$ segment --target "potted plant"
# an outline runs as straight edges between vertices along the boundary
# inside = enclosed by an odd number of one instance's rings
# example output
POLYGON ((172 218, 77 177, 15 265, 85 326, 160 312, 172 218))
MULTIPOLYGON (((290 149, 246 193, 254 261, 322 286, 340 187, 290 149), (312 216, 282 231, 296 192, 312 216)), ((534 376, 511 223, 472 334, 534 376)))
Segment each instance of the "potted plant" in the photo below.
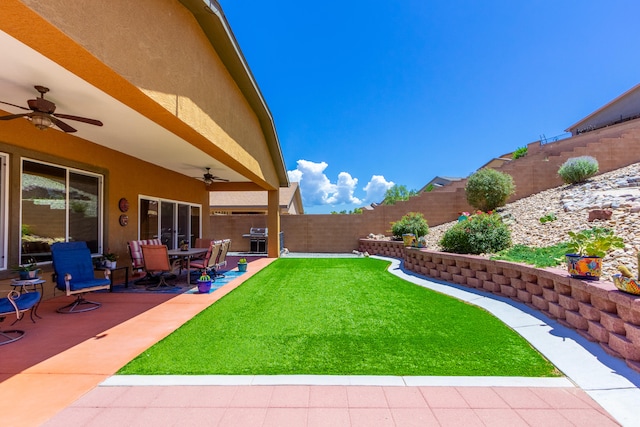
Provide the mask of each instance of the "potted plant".
POLYGON ((36 278, 37 274, 38 268, 36 263, 32 261, 28 263, 19 265, 13 268, 13 270, 19 272, 19 280, 27 280, 31 279, 36 278))
POLYGON ((116 253, 110 252, 110 250, 107 250, 107 252, 103 254, 105 268, 109 268, 112 269, 116 268, 118 256, 116 253))
POLYGON ((577 232, 572 231, 568 232, 570 238, 568 246, 571 253, 566 254, 566 259, 570 275, 575 278, 591 280, 599 280, 601 275, 602 263, 602 259, 606 254, 614 249, 624 248, 624 244, 622 238, 615 236, 611 229, 599 227, 593 227, 592 229, 584 230, 577 232))
POLYGON ((242 272, 246 272, 247 270, 247 262, 246 258, 240 258, 238 262, 238 271, 242 272))
POLYGON ((211 289, 212 278, 205 272, 203 272, 199 278, 198 277, 197 284, 199 293, 208 293, 211 289))
POLYGON ((426 235, 429 230, 427 222, 422 213, 416 212, 410 212, 405 215, 398 221, 392 223, 392 233, 394 237, 399 240, 402 239, 406 247, 411 246, 415 247, 417 244, 417 239, 426 235))

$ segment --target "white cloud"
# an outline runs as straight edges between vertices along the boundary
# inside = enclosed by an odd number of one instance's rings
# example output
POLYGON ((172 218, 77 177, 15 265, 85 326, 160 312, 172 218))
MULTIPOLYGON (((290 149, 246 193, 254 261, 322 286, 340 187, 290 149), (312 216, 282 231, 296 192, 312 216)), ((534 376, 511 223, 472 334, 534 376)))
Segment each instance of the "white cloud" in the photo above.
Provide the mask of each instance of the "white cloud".
POLYGON ((301 171, 296 169, 296 170, 291 171, 287 171, 288 177, 291 182, 300 182, 302 177, 302 173, 301 171))
POLYGON ((396 184, 392 181, 387 182, 383 176, 379 175, 373 175, 371 179, 364 188, 366 195, 365 199, 369 204, 374 202, 379 203, 384 199, 385 194, 387 190, 396 184))
POLYGON ((317 163, 305 160, 298 160, 296 169, 287 172, 290 180, 295 182, 299 182, 303 202, 306 206, 329 205, 356 204, 361 203, 360 199, 354 196, 358 180, 346 172, 339 172, 337 184, 331 182, 324 172, 328 165, 326 162, 317 163))
POLYGON ((303 203, 306 208, 325 206, 338 206, 352 208, 359 207, 366 203, 381 202, 387 190, 395 185, 393 181, 388 181, 381 175, 373 175, 371 179, 361 191, 365 192, 365 198, 355 196, 358 189, 358 178, 353 178, 349 172, 340 172, 336 182, 332 183, 325 173, 328 166, 327 162, 314 162, 300 159, 297 163, 296 169, 287 171, 289 180, 293 182, 299 182, 303 203))
POLYGON ((327 201, 332 194, 336 192, 336 186, 332 184, 323 171, 329 166, 326 162, 316 163, 305 160, 298 160, 297 165, 297 169, 292 171, 288 171, 289 178, 293 181, 298 180, 304 204, 310 206, 327 204, 327 201))
POLYGON ((360 204, 361 200, 354 196, 354 192, 358 182, 358 178, 352 178, 350 174, 346 172, 340 172, 338 176, 338 181, 335 187, 336 189, 335 193, 327 200, 328 203, 333 204, 360 204))

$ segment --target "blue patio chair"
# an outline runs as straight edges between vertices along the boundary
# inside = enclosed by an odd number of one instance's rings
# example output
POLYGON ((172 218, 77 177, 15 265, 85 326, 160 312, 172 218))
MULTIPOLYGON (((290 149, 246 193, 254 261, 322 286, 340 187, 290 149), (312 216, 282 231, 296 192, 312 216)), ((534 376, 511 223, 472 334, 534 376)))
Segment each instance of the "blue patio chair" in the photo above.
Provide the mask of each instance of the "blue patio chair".
POLYGON ((60 313, 66 314, 89 311, 100 307, 102 303, 85 300, 84 294, 92 291, 110 289, 109 270, 104 271, 104 278, 95 278, 93 264, 90 251, 84 241, 77 242, 61 242, 51 245, 51 249, 56 287, 61 290, 65 291, 67 296, 77 295, 76 299, 71 303, 56 310, 60 313))
MULTIPOLYGON (((0 299, 0 321, 4 321, 7 316, 15 314, 16 318, 16 321, 21 319, 24 312, 33 308, 40 301, 40 292, 36 291, 32 292, 20 293, 15 290, 11 290, 6 297, 0 299)), ((7 344, 19 340, 24 336, 25 332, 21 330, 0 330, 0 345, 7 344)))

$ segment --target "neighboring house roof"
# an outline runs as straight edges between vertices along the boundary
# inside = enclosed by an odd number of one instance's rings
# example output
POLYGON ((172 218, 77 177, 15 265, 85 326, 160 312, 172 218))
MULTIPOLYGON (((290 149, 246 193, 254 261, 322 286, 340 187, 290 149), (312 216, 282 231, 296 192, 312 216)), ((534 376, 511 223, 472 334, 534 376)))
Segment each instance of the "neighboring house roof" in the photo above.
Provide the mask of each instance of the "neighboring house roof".
POLYGON ((633 119, 640 118, 640 83, 629 90, 603 106, 565 130, 575 135, 633 119))
POLYGON ((498 168, 505 164, 505 163, 509 162, 513 160, 513 152, 509 152, 511 153, 506 153, 498 157, 492 159, 488 162, 481 166, 478 170, 485 168, 498 168))
MULTIPOLYGON (((268 196, 266 191, 216 191, 210 193, 210 208, 214 211, 266 211, 268 204, 268 196)), ((302 214, 304 213, 299 185, 297 182, 292 182, 289 187, 281 187, 279 194, 279 202, 281 213, 302 214)))
POLYGON ((418 193, 425 191, 429 186, 438 187, 442 187, 457 181, 464 179, 465 178, 457 177, 436 176, 418 191, 418 193))

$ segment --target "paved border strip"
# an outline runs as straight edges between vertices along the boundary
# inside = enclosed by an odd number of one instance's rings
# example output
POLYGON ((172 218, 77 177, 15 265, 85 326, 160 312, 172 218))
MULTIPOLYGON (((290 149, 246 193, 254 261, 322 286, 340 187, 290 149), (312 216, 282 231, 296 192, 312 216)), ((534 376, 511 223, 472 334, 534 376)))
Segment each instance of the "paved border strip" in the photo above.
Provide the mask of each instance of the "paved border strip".
POLYGON ((474 377, 462 376, 458 377, 422 376, 344 376, 322 375, 117 375, 109 378, 100 384, 100 386, 185 386, 256 385, 330 385, 353 386, 465 386, 474 387, 539 387, 552 388, 559 387, 570 388, 575 386, 570 380, 564 377, 558 378, 497 377, 474 377))

